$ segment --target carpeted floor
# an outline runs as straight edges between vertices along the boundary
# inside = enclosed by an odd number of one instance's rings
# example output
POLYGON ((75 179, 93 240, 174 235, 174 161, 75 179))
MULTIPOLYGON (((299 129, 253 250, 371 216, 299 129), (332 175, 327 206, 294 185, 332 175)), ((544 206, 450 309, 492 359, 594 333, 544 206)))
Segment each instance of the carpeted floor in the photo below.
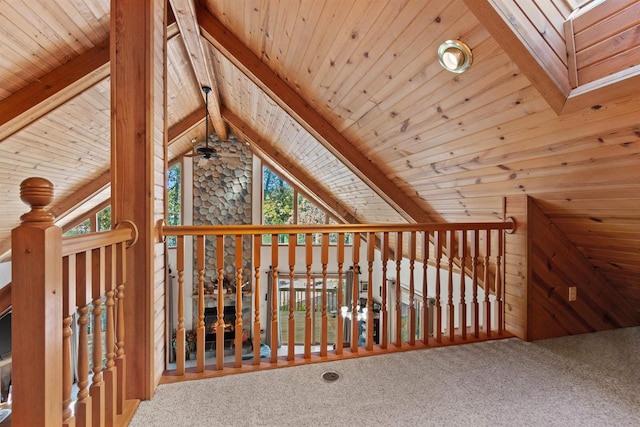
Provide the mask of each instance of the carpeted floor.
POLYGON ((374 426, 640 426, 640 327, 527 343, 514 339, 416 351, 295 367, 160 386, 151 401, 142 402, 130 426, 374 426), (329 370, 337 371, 341 376, 336 383, 326 383, 320 375, 329 370))

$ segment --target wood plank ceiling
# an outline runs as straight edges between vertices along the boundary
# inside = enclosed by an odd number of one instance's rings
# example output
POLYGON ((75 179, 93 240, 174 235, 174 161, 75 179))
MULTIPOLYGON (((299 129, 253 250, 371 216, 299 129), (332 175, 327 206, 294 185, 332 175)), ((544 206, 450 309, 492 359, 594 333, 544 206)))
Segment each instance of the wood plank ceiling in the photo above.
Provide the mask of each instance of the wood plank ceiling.
MULTIPOLYGON (((507 37, 501 37, 478 10, 471 11, 464 0, 307 1, 209 0, 196 7, 206 49, 219 90, 221 115, 235 132, 250 140, 261 155, 275 160, 307 189, 316 193, 323 204, 343 217, 363 222, 397 222, 411 220, 480 221, 502 219, 503 196, 523 194, 533 196, 542 210, 620 291, 640 309, 640 95, 636 89, 600 102, 597 92, 582 100, 575 112, 559 114, 544 86, 546 79, 512 49, 507 37), (440 67, 436 54, 439 44, 448 39, 461 39, 473 49, 474 64, 465 74, 451 74, 440 67), (216 22, 227 29, 220 35, 216 22)), ((56 183, 55 205, 68 210, 85 200, 81 192, 109 171, 109 77, 101 74, 106 61, 99 51, 109 45, 109 1, 103 0, 0 2, 0 254, 7 251, 7 238, 26 209, 19 200, 19 183, 28 176, 40 175, 56 183), (67 85, 59 75, 74 75, 78 82, 67 85)), ((203 139, 201 78, 196 75, 183 40, 174 24, 167 47, 168 69, 167 93, 171 159, 191 149, 193 140, 203 139)), ((512 6, 524 16, 547 17, 524 22, 556 47, 560 60, 566 52, 563 22, 573 12, 567 1, 514 2, 512 6)), ((631 64, 640 64, 638 48, 628 48, 631 64)), ((566 57, 555 69, 568 67, 566 57)))

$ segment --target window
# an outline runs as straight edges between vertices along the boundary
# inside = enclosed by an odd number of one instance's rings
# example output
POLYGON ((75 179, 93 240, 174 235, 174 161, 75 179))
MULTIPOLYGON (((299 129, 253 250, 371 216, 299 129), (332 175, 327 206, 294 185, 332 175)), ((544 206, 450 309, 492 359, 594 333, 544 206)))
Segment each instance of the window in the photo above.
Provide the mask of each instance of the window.
POLYGON ((107 205, 102 211, 98 212, 96 217, 97 219, 97 231, 106 231, 111 230, 111 207, 107 205))
MULTIPOLYGON (((181 225, 182 221, 181 216, 182 205, 181 184, 181 163, 179 162, 168 168, 167 197, 167 218, 169 226, 181 225)), ((167 242, 169 247, 175 247, 177 244, 177 236, 167 236, 167 242)))
MULTIPOLYGON (((286 182, 265 166, 263 169, 263 180, 262 223, 265 225, 285 225, 294 223, 294 189, 286 182)), ((288 243, 288 235, 278 235, 278 244, 284 244, 288 243)), ((271 244, 271 236, 263 236, 263 244, 271 244)))
MULTIPOLYGON (((262 225, 315 224, 337 224, 326 212, 294 189, 289 183, 265 166, 263 170, 262 191, 262 225)), ((322 233, 317 233, 312 236, 312 244, 317 245, 322 244, 322 233)), ((283 234, 278 236, 278 244, 289 244, 289 235, 283 234)), ((330 233, 329 245, 337 245, 338 233, 330 233)), ((296 242, 299 246, 305 244, 305 234, 298 234, 296 242)), ((353 237, 351 233, 345 233, 345 244, 352 244, 353 237)), ((266 245, 271 244, 271 235, 263 236, 262 242, 266 245)))
POLYGON ((69 236, 73 236, 81 234, 86 234, 91 232, 91 222, 89 218, 88 218, 82 222, 66 232, 64 234, 65 237, 69 236))
MULTIPOLYGON (((298 194, 297 201, 297 224, 325 224, 327 215, 323 210, 316 206, 301 194, 298 194)), ((318 233, 312 235, 312 245, 318 245, 322 243, 322 234, 318 233)), ((305 234, 297 234, 297 242, 300 246, 305 244, 305 234)))

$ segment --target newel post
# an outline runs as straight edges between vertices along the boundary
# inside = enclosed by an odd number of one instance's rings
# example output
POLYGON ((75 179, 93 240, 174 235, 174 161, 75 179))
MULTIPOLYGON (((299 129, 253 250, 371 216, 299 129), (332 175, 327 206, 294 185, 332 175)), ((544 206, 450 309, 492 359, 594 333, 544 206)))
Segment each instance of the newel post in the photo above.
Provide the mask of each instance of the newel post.
POLYGON ((44 178, 28 178, 21 183, 21 200, 31 207, 31 211, 21 216, 21 225, 12 231, 12 397, 13 401, 12 424, 22 426, 46 426, 60 425, 62 418, 62 244, 61 229, 53 224, 54 217, 44 209, 53 200, 53 184, 44 178))

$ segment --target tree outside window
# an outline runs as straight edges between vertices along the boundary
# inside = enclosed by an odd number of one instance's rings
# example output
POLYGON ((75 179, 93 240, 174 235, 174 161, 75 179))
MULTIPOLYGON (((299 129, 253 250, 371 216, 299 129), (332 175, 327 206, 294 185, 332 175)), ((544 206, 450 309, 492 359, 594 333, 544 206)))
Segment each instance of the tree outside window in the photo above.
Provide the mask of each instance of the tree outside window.
MULTIPOLYGON (((267 167, 263 167, 263 173, 262 225, 321 224, 336 223, 333 219, 329 218, 327 212, 296 191, 291 185, 272 171, 267 167)), ((317 233, 312 236, 312 243, 319 246, 322 242, 322 233, 317 233)), ((278 244, 289 244, 289 234, 280 234, 278 238, 278 244)), ((329 245, 337 245, 338 233, 330 233, 329 245)), ((305 234, 298 234, 296 242, 299 246, 305 244, 305 234)), ((345 233, 345 245, 352 244, 353 237, 352 233, 345 233)), ((271 235, 264 235, 262 241, 265 246, 271 244, 271 235)))
MULTIPOLYGON (((167 187, 167 211, 168 215, 167 220, 169 226, 181 225, 182 221, 182 212, 181 183, 182 179, 181 174, 181 163, 178 162, 169 168, 167 174, 168 178, 167 187)), ((167 236, 168 247, 174 247, 177 245, 177 236, 167 236)))

